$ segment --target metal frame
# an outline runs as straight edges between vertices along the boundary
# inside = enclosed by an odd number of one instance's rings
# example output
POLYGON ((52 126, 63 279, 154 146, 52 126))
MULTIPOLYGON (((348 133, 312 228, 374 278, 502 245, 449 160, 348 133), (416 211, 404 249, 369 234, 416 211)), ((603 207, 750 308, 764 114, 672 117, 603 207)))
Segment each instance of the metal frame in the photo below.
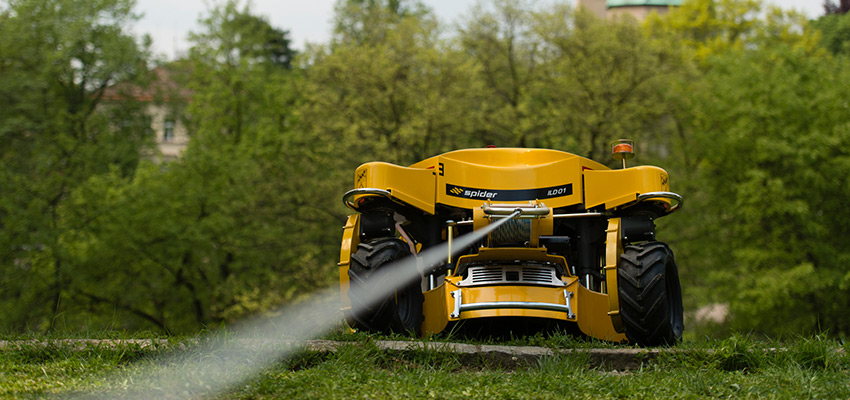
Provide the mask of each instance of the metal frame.
POLYGON ((541 285, 559 287, 567 286, 565 282, 558 278, 555 266, 547 265, 479 265, 467 267, 468 277, 458 282, 456 286, 469 287, 495 285, 528 285, 539 286, 541 285), (499 279, 482 280, 476 281, 475 276, 477 271, 487 271, 492 274, 498 273, 499 279), (516 271, 522 279, 516 281, 509 281, 505 279, 506 275, 510 271, 516 271), (546 281, 526 279, 526 275, 534 275, 541 276, 545 274, 548 279, 546 281), (535 269, 538 271, 531 271, 535 269))
POLYGON ((597 212, 587 212, 583 213, 559 214, 554 214, 553 217, 554 219, 565 218, 577 218, 600 217, 610 217, 610 214, 597 212))
POLYGON ((527 219, 525 218, 537 218, 549 215, 550 209, 542 203, 525 205, 511 204, 492 204, 484 203, 481 207, 484 212, 484 214, 491 218, 505 218, 509 217, 515 213, 520 212, 519 216, 515 218, 527 219))
POLYGON ((357 211, 357 207, 351 200, 354 196, 361 195, 379 195, 391 200, 393 200, 391 192, 386 190, 374 188, 360 188, 356 189, 352 189, 344 194, 342 200, 344 205, 352 210, 357 211))
POLYGON ((683 199, 681 195, 671 192, 660 191, 658 192, 652 192, 644 193, 639 195, 636 202, 638 203, 649 200, 655 198, 663 198, 672 200, 676 202, 671 208, 667 210, 667 214, 673 213, 673 212, 678 210, 683 204, 683 199))

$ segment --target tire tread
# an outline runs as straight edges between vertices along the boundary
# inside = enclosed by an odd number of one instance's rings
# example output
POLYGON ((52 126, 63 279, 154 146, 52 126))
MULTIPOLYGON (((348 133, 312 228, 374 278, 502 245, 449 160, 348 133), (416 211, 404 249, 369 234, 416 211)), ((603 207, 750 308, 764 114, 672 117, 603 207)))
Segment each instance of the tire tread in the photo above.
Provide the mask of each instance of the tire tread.
POLYGON ((643 346, 673 345, 682 338, 683 324, 681 292, 677 269, 672 252, 666 244, 661 242, 644 242, 646 243, 626 245, 618 267, 618 279, 620 306, 620 313, 628 340, 643 346))

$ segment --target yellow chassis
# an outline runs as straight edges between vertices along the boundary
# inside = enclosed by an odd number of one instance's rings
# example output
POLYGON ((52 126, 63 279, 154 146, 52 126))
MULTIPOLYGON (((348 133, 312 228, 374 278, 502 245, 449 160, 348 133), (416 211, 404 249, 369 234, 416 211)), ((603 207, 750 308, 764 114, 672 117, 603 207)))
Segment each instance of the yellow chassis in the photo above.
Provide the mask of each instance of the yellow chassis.
MULTIPOLYGON (((555 193, 544 200, 534 199, 552 209, 579 205, 588 210, 614 210, 657 195, 652 200, 670 206, 668 175, 663 169, 649 166, 612 170, 599 163, 564 152, 536 149, 475 149, 457 151, 430 158, 409 167, 377 162, 364 164, 355 171, 355 189, 343 200, 351 208, 357 210, 360 198, 372 196, 383 196, 399 203, 412 206, 425 213, 434 214, 439 204, 476 211, 475 229, 487 222, 479 216, 482 204, 504 193, 508 195, 530 188, 537 188, 539 194, 555 193), (472 190, 471 195, 460 196, 464 190, 472 190)), ((602 264, 604 280, 600 291, 587 290, 578 277, 568 273, 560 277, 560 282, 548 286, 503 284, 462 286, 462 278, 451 271, 424 294, 422 333, 426 335, 440 333, 452 322, 476 318, 531 317, 572 322, 586 335, 603 340, 619 342, 626 340, 620 319, 617 286, 617 262, 623 251, 620 218, 612 217, 608 219, 602 264)), ((547 253, 547 249, 532 239, 529 247, 480 248, 477 253, 459 257, 456 265, 478 260, 514 259, 548 261, 569 268, 564 257, 547 253)), ((348 316, 350 311, 348 296, 348 269, 353 251, 357 248, 360 216, 355 214, 348 217, 344 230, 339 263, 340 292, 343 312, 348 316)), ((551 233, 552 218, 558 217, 551 213, 534 224, 535 236, 551 233)), ((506 203, 529 204, 526 199, 506 203)))
MULTIPOLYGON (((424 293, 424 319, 421 331, 427 335, 442 332, 449 323, 465 319, 495 317, 532 317, 574 322, 584 334, 598 339, 619 342, 625 340, 618 317, 619 309, 616 293, 616 271, 609 271, 607 287, 614 290, 614 296, 588 290, 580 285, 576 276, 562 276, 564 287, 552 287, 505 285, 462 287, 458 285, 462 277, 455 275, 446 276, 440 285, 424 293)), ((359 241, 356 234, 360 215, 351 215, 345 225, 339 267, 340 289, 342 310, 347 319, 350 312, 350 303, 348 299, 348 269, 352 247, 356 248, 359 241)), ((622 252, 617 221, 612 221, 609 225, 608 237, 612 239, 606 245, 608 253, 618 255, 622 252)), ((545 253, 545 249, 501 248, 497 250, 539 257, 545 253)), ((616 262, 610 268, 616 269, 616 262)), ((458 262, 464 261, 463 256, 458 262)))

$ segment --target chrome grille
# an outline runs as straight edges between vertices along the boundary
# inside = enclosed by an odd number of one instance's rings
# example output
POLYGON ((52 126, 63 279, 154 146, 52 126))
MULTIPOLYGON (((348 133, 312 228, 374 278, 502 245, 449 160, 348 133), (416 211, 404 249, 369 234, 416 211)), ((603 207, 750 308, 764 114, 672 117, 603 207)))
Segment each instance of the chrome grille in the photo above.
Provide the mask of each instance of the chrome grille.
POLYGON ((503 279, 503 269, 500 267, 480 267, 476 268, 470 268, 470 275, 473 282, 499 281, 503 279))
POLYGON ((554 271, 553 269, 527 267, 522 268, 522 278, 525 280, 543 282, 550 280, 553 275, 554 271))
POLYGON ((554 267, 540 266, 472 266, 468 268, 467 277, 458 283, 459 286, 472 286, 494 284, 525 284, 555 286, 565 286, 564 282, 560 280, 554 267))

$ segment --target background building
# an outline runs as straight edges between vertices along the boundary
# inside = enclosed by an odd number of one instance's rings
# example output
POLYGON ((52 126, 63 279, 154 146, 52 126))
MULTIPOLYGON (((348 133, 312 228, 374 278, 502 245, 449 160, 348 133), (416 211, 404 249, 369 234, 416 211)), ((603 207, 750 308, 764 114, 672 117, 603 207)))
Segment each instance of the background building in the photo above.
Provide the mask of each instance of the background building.
POLYGON ((170 161, 178 158, 188 145, 189 137, 187 130, 182 120, 182 110, 190 98, 191 92, 183 87, 173 79, 172 74, 167 68, 157 68, 152 71, 153 81, 147 87, 127 86, 120 83, 106 90, 104 94, 104 100, 108 102, 133 100, 146 103, 146 113, 150 119, 149 125, 152 131, 158 151, 152 158, 162 161, 170 161))
POLYGON ((683 0, 576 0, 576 8, 583 7, 599 16, 601 18, 605 18, 609 16, 628 14, 634 16, 637 20, 642 20, 651 13, 654 12, 661 14, 668 12, 671 7, 680 6, 683 0))

